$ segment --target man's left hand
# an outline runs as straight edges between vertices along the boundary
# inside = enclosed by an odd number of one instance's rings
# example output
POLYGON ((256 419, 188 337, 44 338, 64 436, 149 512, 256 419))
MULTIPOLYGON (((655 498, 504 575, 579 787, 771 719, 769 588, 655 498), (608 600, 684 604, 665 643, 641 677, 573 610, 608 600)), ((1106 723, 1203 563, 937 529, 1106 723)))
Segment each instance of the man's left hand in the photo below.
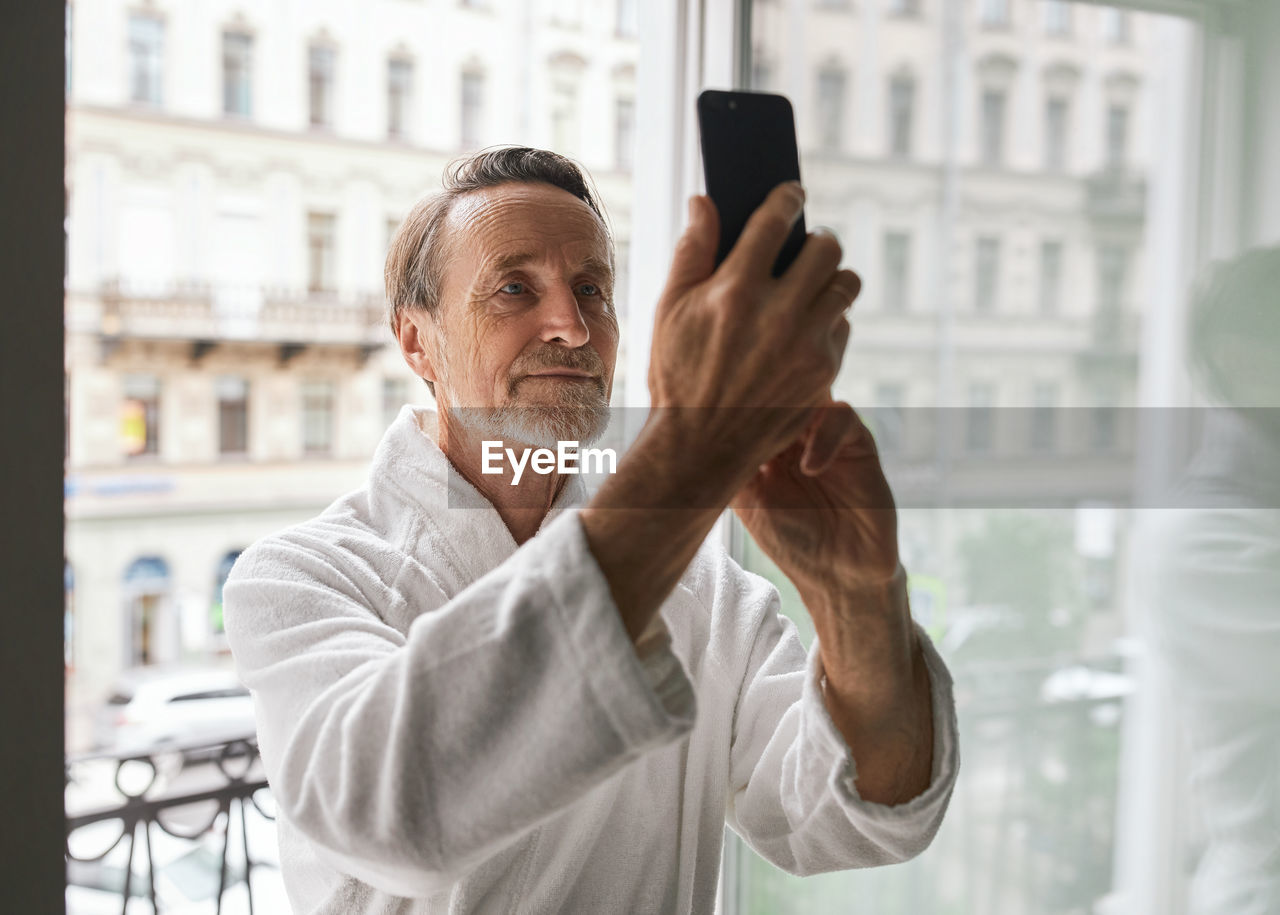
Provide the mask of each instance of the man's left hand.
POLYGON ((848 403, 831 401, 817 408, 803 435, 764 465, 730 503, 759 546, 796 585, 809 608, 827 595, 855 593, 869 587, 882 587, 894 577, 899 563, 896 510, 872 435, 848 403))

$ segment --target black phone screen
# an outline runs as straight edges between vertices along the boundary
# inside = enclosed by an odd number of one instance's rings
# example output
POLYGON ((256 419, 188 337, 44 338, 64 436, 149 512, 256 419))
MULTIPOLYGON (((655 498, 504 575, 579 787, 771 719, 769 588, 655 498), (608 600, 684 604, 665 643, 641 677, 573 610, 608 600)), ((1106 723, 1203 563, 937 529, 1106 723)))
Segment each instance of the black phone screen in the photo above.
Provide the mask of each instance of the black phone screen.
MULTIPOLYGON (((698 95, 697 106, 706 190, 720 213, 720 235, 716 264, 721 263, 739 238, 749 217, 777 185, 786 181, 801 179, 792 105, 786 97, 768 93, 707 90, 698 95)), ((798 254, 807 236, 803 214, 793 227, 773 267, 772 273, 776 277, 786 269, 798 254)))

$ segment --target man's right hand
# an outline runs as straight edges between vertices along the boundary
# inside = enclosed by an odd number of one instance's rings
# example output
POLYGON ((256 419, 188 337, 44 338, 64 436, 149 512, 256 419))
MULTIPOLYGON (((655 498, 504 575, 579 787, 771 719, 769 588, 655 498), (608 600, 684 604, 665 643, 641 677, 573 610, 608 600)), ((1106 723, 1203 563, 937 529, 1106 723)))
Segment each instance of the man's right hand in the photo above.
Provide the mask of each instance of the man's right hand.
POLYGON ((798 183, 787 183, 775 188, 749 220, 739 240, 718 269, 713 264, 719 236, 719 215, 709 197, 699 196, 690 200, 690 223, 677 246, 665 289, 657 306, 649 372, 649 386, 655 422, 679 424, 683 455, 672 455, 688 468, 690 455, 708 455, 718 467, 706 467, 721 480, 745 478, 801 435, 814 408, 828 400, 830 386, 839 371, 850 329, 844 314, 860 290, 860 279, 851 270, 838 270, 842 249, 830 232, 811 233, 797 258, 780 278, 771 277, 771 269, 803 207, 804 195, 798 183))

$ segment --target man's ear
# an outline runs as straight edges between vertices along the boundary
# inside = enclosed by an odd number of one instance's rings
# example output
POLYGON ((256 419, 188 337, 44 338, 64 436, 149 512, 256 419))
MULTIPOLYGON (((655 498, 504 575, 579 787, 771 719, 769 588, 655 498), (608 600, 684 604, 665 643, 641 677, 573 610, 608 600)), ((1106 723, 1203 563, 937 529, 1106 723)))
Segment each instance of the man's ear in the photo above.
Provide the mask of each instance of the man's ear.
POLYGON ((433 316, 424 309, 416 308, 401 308, 395 326, 395 334, 404 359, 415 375, 434 384, 438 380, 436 368, 438 362, 438 334, 433 316))

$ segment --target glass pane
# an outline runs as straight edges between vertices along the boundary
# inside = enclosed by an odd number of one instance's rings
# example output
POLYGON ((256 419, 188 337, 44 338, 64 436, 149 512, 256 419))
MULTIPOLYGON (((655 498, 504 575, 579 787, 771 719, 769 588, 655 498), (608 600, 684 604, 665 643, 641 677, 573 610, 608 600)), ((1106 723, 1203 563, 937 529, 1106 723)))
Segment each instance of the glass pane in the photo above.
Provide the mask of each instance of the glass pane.
MULTIPOLYGON (((364 483, 374 450, 403 405, 430 406, 430 391, 407 371, 387 319, 383 273, 394 233, 421 197, 439 188, 445 169, 458 155, 488 144, 525 144, 574 154, 591 175, 614 232, 618 258, 630 259, 633 163, 641 143, 671 144, 670 136, 637 137, 639 2, 582 5, 573 28, 554 20, 563 4, 338 0, 332 3, 161 4, 79 0, 67 5, 67 557, 65 620, 68 753, 113 752, 127 732, 157 724, 131 677, 169 667, 179 680, 231 664, 222 619, 222 587, 238 552, 262 537, 309 518, 364 483), (559 61, 572 61, 570 127, 557 136, 559 61)), ((250 811, 253 881, 256 911, 290 911, 279 877, 274 825, 250 811)), ((212 905, 220 874, 217 857, 192 863, 191 881, 210 888, 198 902, 164 894, 176 878, 158 880, 162 911, 212 905)), ((94 777, 71 788, 88 807, 119 802, 109 782, 94 777)), ((183 719, 195 735, 214 705, 245 705, 222 698, 182 701, 183 719)), ((617 365, 626 365, 626 283, 621 282, 614 303, 624 329, 617 365)), ((243 911, 243 883, 231 879, 223 911, 243 911)), ((89 901, 93 911, 120 911, 119 895, 89 901)), ((216 768, 206 759, 191 784, 215 783, 216 768)), ((166 862, 179 855, 166 835, 156 854, 166 862)), ((613 397, 623 403, 625 377, 619 371, 613 397)), ((175 696, 207 692, 188 683, 175 696)), ((236 819, 230 849, 241 844, 236 819)))
MULTIPOLYGON (((1088 460, 1090 481, 1132 472, 1131 407, 1138 397, 1139 332, 1152 287, 1144 252, 1151 230, 1145 189, 1160 150, 1178 141, 1163 134, 1154 94, 1172 66, 1160 40, 1172 19, 1049 0, 851 4, 844 12, 817 11, 812 0, 760 0, 752 5, 750 77, 753 87, 786 93, 795 107, 810 225, 841 226, 845 263, 863 276, 863 291, 850 316, 854 331, 834 393, 860 410, 872 428, 900 508, 899 537, 913 614, 943 654, 955 678, 961 730, 961 776, 941 831, 926 854, 902 866, 798 878, 786 875, 742 844, 730 844, 740 878, 741 913, 1009 914, 1114 912, 1118 779, 1125 693, 1131 689, 1120 561, 1129 547, 1131 516, 1112 507, 1117 490, 1054 488, 1065 471, 1088 460), (837 143, 849 156, 826 154, 837 143)), ((807 646, 815 630, 794 588, 748 537, 743 564, 775 583, 807 646)))

